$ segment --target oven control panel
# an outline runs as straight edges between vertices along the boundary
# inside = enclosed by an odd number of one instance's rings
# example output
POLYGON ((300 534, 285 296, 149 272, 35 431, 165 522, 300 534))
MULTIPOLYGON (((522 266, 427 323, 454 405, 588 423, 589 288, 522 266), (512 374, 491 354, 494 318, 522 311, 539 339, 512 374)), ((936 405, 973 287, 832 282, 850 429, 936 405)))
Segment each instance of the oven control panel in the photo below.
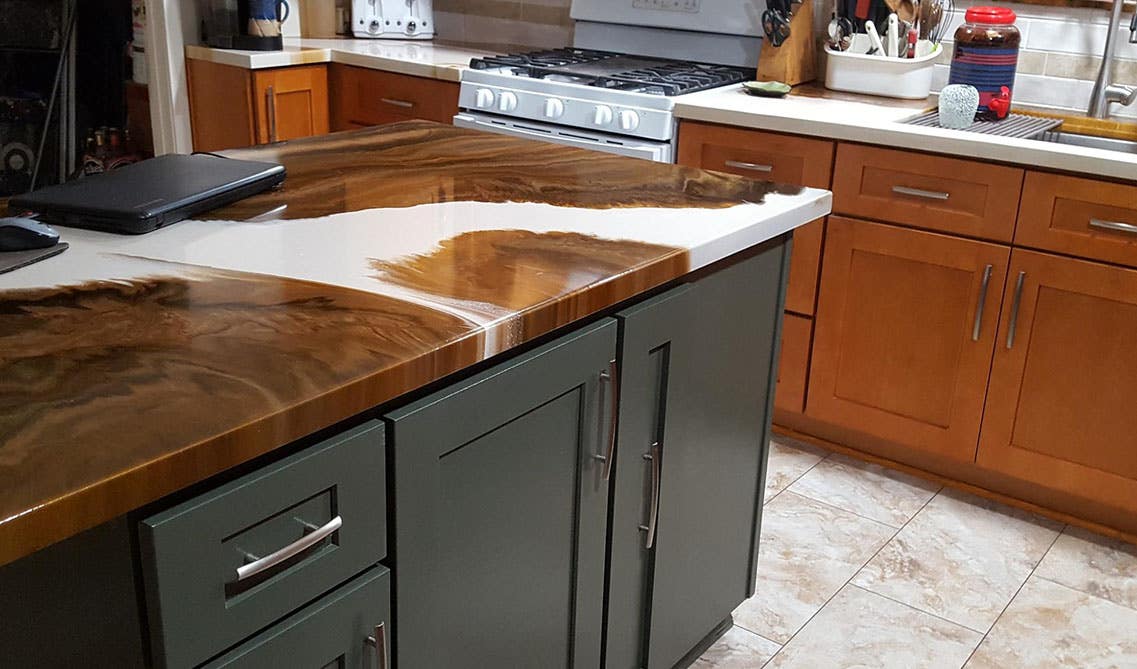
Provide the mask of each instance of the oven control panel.
POLYGON ((640 9, 663 11, 671 11, 691 13, 698 13, 700 9, 701 0, 631 0, 633 8, 640 9))

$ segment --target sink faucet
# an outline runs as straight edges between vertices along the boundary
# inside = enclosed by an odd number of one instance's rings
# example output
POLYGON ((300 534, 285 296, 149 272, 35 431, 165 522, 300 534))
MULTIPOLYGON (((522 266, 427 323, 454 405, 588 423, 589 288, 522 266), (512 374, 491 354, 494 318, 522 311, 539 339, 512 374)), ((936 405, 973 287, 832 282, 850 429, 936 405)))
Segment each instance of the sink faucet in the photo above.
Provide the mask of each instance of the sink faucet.
MULTIPOLYGON (((1087 115, 1092 118, 1106 118, 1109 114, 1110 103, 1118 103, 1128 106, 1137 101, 1137 86, 1126 86, 1110 82, 1112 65, 1119 31, 1124 0, 1114 0, 1101 66, 1092 92, 1087 115)), ((1135 12, 1130 28, 1130 43, 1137 43, 1137 12, 1135 12)))

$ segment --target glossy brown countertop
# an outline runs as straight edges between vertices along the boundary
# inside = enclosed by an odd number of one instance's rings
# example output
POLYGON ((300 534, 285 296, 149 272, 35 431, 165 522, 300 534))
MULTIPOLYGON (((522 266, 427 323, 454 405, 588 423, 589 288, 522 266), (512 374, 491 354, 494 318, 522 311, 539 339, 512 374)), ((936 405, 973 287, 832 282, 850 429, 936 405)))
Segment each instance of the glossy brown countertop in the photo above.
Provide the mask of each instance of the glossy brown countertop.
POLYGON ((0 278, 0 565, 14 560, 416 389, 826 214, 831 197, 824 191, 787 187, 416 121, 231 153, 235 157, 283 161, 289 171, 285 186, 204 217, 134 238, 61 228, 70 251, 0 278))

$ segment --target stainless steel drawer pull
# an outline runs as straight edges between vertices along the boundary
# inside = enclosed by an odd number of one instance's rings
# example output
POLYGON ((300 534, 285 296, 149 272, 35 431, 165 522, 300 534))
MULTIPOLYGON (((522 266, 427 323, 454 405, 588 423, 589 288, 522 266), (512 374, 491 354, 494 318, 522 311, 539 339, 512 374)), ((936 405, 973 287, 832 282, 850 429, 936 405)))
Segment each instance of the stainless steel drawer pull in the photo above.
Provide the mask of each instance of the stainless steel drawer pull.
POLYGON ((381 622, 375 626, 373 636, 369 636, 366 640, 366 645, 373 647, 375 650, 375 662, 374 667, 377 669, 388 669, 388 663, 386 646, 387 646, 385 623, 381 622))
POLYGON ((979 341, 981 330, 985 304, 987 297, 990 280, 993 269, 993 265, 989 264, 985 267, 973 326, 972 341, 979 341))
POLYGON ((1008 326, 1008 332, 1006 346, 1008 350, 1012 348, 1016 334, 1017 324, 1026 272, 1022 270, 1018 275, 1015 291, 1012 303, 1010 318, 1008 326))
POLYGON ((409 109, 415 107, 415 103, 414 102, 395 99, 385 98, 381 98, 381 102, 390 105, 403 108, 409 109))
POLYGON ((273 143, 278 142, 277 117, 275 91, 273 86, 268 86, 266 90, 266 99, 269 129, 268 128, 269 141, 273 143))
POLYGON ((946 192, 933 191, 903 186, 892 186, 892 192, 902 195, 927 199, 945 201, 950 198, 950 194, 946 192))
POLYGON ((343 523, 341 516, 335 516, 329 522, 292 543, 272 553, 237 568, 236 573, 238 583, 272 568, 300 554, 323 541, 342 527, 343 523))
POLYGON ((661 450, 659 442, 654 442, 650 448, 650 452, 642 456, 644 460, 651 462, 651 480, 648 524, 639 526, 640 531, 646 532, 644 548, 649 549, 653 548, 657 531, 660 500, 661 474, 661 450))
POLYGON ((1091 218, 1089 222, 1089 226, 1093 227, 1115 231, 1137 234, 1137 225, 1119 222, 1109 221, 1091 218))
POLYGON ((773 165, 761 164, 731 160, 726 160, 724 164, 728 167, 738 169, 765 173, 769 173, 773 171, 773 165))
POLYGON ((618 367, 615 359, 609 362, 609 369, 600 373, 600 380, 607 386, 608 402, 608 428, 606 454, 598 454, 591 456, 596 460, 604 463, 603 478, 606 482, 610 477, 612 463, 614 456, 618 418, 618 395, 619 391, 618 374, 618 367))

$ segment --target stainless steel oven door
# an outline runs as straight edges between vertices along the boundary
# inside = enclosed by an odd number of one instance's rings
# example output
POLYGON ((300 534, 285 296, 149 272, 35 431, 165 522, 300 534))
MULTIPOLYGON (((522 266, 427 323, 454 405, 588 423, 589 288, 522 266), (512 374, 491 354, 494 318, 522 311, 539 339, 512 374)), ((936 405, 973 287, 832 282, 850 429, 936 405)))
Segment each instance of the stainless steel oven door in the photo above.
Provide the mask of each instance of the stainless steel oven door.
POLYGON ((579 129, 523 120, 519 120, 472 112, 461 112, 452 119, 455 126, 544 141, 666 163, 673 162, 674 153, 672 144, 603 133, 595 133, 579 129))

